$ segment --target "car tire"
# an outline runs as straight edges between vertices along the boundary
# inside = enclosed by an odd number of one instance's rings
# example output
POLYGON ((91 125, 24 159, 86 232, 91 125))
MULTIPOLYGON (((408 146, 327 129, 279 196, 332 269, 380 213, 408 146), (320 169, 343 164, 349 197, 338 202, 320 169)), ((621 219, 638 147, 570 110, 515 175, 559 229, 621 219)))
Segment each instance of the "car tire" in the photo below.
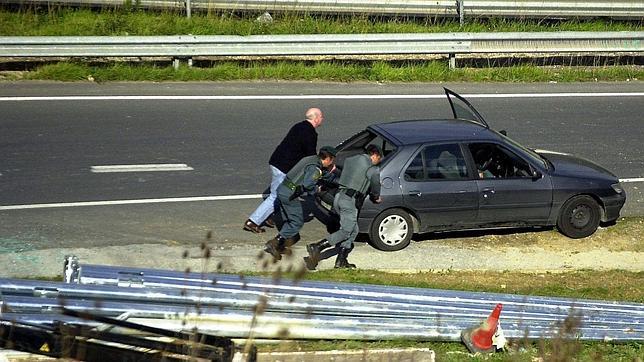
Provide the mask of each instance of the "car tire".
POLYGON ((600 206, 592 197, 585 195, 579 195, 567 200, 562 207, 557 222, 557 227, 560 232, 566 236, 574 239, 583 238, 592 235, 598 228, 600 221, 600 206))
POLYGON ((408 246, 411 240, 413 232, 413 224, 412 219, 408 212, 401 209, 388 209, 377 216, 374 220, 371 226, 369 235, 371 245, 380 250, 385 251, 396 251, 401 250, 408 246))

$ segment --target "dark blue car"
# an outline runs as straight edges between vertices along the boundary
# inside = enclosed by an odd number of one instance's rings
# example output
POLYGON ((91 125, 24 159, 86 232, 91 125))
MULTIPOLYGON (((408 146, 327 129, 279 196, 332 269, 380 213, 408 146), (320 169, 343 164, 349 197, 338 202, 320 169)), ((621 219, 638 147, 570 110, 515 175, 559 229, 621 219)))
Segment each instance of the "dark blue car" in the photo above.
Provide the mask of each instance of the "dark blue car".
MULTIPOLYGON (((504 131, 499 132, 492 130, 476 110, 464 98, 445 88, 446 94, 452 108, 454 119, 421 120, 393 122, 372 125, 339 145, 337 163, 340 168, 347 157, 364 151, 367 145, 376 144, 382 147, 385 156, 380 166, 383 202, 377 205, 366 200, 359 216, 360 232, 369 234, 371 244, 380 250, 391 251, 401 250, 409 244, 413 233, 509 227, 556 226, 561 233, 572 238, 582 238, 593 234, 601 223, 614 223, 625 201, 625 193, 615 175, 593 162, 567 154, 527 149, 506 136, 504 131)), ((328 210, 332 201, 333 189, 319 196, 320 205, 328 210)))

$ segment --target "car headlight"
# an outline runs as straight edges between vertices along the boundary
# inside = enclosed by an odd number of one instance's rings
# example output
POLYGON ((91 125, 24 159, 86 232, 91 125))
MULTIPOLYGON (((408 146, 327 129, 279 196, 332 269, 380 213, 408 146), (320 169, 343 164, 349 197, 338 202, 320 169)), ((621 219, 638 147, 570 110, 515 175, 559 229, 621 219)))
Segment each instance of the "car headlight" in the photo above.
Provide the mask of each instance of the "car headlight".
POLYGON ((615 192, 619 194, 623 193, 623 189, 621 183, 617 182, 619 183, 612 184, 611 187, 613 188, 615 192))

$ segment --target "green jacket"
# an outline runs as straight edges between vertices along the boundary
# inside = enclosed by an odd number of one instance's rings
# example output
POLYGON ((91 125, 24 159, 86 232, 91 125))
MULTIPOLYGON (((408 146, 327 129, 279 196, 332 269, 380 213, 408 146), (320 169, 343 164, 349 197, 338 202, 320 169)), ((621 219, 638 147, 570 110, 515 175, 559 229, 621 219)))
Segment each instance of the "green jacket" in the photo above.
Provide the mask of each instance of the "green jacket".
POLYGON ((345 160, 343 169, 339 181, 340 189, 352 189, 357 191, 364 195, 368 190, 373 198, 378 198, 380 195, 380 168, 372 164, 370 157, 366 154, 361 154, 350 157, 345 160))

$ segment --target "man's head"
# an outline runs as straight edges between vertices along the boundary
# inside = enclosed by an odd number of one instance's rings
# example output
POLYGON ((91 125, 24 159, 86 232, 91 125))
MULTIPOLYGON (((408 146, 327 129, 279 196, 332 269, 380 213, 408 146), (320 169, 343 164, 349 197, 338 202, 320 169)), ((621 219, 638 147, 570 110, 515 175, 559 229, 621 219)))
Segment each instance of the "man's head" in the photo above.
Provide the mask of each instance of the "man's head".
POLYGON ((305 116, 306 116, 306 120, 310 122, 314 128, 316 128, 320 126, 323 122, 324 118, 322 111, 318 108, 311 108, 306 111, 305 116))
POLYGON ((371 144, 366 147, 366 151, 370 158, 373 165, 377 165, 381 162, 383 153, 381 148, 375 144, 371 144))
POLYGON ((318 155, 320 159, 323 167, 327 168, 331 165, 332 165, 334 161, 337 154, 337 151, 334 147, 330 146, 324 146, 320 148, 318 155))

